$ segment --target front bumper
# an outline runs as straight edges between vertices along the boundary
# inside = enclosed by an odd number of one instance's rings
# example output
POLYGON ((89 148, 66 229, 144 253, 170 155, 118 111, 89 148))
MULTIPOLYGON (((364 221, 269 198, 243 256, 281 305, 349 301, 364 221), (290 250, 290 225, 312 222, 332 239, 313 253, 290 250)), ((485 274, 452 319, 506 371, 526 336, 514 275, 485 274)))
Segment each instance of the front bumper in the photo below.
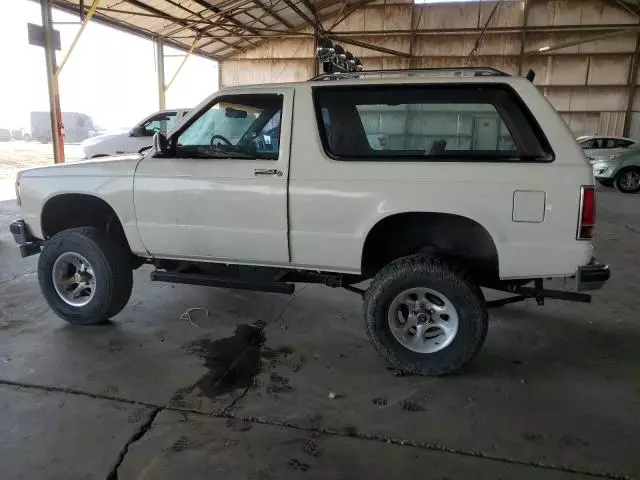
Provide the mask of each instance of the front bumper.
POLYGON ((593 258, 590 263, 586 265, 578 267, 576 274, 576 291, 587 291, 600 289, 610 277, 610 270, 608 265, 599 263, 593 258))
POLYGON ((19 247, 22 258, 25 257, 40 253, 41 249, 41 241, 31 235, 24 220, 19 219, 10 224, 10 231, 19 247))
POLYGON ((595 179, 606 180, 613 179, 619 168, 619 165, 615 164, 605 163, 594 163, 592 166, 595 179))

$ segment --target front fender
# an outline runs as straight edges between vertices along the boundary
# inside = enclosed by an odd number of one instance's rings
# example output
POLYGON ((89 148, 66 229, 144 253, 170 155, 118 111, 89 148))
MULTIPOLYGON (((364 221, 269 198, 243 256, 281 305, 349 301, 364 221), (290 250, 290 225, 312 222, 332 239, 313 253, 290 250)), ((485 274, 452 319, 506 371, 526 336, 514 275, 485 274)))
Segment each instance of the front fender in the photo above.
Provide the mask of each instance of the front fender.
POLYGON ((93 161, 27 170, 19 174, 18 180, 20 188, 21 206, 21 215, 36 238, 44 238, 41 215, 45 204, 54 197, 65 194, 82 194, 96 197, 106 202, 114 211, 120 220, 131 249, 133 253, 143 255, 147 253, 140 240, 137 229, 133 198, 133 181, 135 169, 141 157, 137 155, 134 157, 125 157, 114 160, 93 161))

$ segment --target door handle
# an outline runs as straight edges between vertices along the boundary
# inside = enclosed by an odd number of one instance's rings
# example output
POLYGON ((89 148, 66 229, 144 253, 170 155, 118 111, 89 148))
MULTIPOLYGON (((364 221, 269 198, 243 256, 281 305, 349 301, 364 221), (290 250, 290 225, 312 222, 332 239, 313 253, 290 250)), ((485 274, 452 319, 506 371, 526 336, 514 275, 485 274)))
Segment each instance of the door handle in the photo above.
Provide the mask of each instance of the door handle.
POLYGON ((273 175, 282 176, 283 172, 279 170, 275 169, 254 169, 254 175, 258 176, 261 175, 273 175))

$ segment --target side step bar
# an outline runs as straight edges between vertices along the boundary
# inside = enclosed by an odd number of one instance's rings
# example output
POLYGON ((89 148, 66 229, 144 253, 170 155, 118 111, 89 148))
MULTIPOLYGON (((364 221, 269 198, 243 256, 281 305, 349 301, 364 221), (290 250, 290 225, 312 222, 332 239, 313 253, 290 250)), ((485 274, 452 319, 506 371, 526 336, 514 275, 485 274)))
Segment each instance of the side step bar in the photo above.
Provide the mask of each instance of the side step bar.
POLYGON ((276 282, 255 281, 209 275, 205 274, 170 272, 154 270, 151 274, 151 280, 164 282, 226 288, 242 290, 248 290, 287 294, 291 294, 295 291, 295 287, 292 283, 276 282))

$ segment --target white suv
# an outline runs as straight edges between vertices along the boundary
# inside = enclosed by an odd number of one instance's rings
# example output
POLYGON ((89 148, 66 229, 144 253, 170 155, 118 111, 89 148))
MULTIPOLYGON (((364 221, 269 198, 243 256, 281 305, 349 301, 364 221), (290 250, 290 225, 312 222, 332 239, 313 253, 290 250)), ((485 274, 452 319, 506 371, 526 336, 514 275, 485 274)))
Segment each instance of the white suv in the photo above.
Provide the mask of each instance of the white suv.
POLYGON ((87 159, 116 155, 125 154, 136 153, 152 146, 153 135, 158 132, 166 133, 169 130, 188 113, 189 109, 176 109, 172 110, 165 110, 157 112, 140 121, 137 125, 127 132, 122 132, 99 135, 86 139, 80 144, 87 159))
POLYGON ((61 318, 76 324, 98 324, 117 314, 127 304, 132 288, 132 270, 146 263, 154 265, 152 280, 292 294, 295 282, 314 282, 352 290, 364 296, 364 319, 371 342, 389 363, 406 372, 441 375, 462 367, 481 349, 487 332, 487 308, 532 297, 541 304, 548 298, 588 302, 591 296, 579 291, 599 288, 609 277, 608 267, 593 261, 595 194, 592 171, 566 124, 531 82, 489 68, 324 75, 309 82, 227 88, 208 98, 165 135, 155 134, 154 148, 144 155, 27 170, 19 174, 17 190, 23 218, 10 225, 23 256, 40 252, 38 279, 48 304, 61 318), (544 289, 543 278, 574 278, 574 291, 544 289), (496 302, 487 302, 480 287, 496 288, 516 295, 496 302), (356 286, 370 279, 366 288, 356 286))

